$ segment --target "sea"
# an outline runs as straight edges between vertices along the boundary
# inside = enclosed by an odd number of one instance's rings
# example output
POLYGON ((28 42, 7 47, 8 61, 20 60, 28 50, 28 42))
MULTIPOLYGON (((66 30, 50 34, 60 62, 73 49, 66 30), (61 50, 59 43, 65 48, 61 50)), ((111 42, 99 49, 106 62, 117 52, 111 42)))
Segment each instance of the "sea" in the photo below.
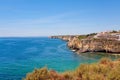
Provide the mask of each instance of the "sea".
POLYGON ((113 55, 102 53, 83 53, 79 54, 79 55, 72 51, 66 46, 67 42, 59 39, 53 39, 46 37, 1 37, 0 40, 0 80, 21 80, 25 77, 27 73, 31 72, 35 69, 42 68, 42 67, 46 67, 50 70, 55 70, 58 72, 63 72, 67 70, 73 70, 77 68, 80 64, 86 64, 98 62, 98 60, 99 60, 104 57, 108 57, 112 59, 115 59, 120 58, 120 56, 113 55))

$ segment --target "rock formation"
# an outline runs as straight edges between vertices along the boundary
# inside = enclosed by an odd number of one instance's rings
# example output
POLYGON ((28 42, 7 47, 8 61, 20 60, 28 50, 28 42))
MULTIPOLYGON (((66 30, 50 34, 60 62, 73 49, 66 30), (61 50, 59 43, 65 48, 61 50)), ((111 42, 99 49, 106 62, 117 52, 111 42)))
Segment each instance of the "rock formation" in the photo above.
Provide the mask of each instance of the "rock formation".
POLYGON ((51 36, 51 38, 57 39, 61 39, 65 41, 69 41, 76 36, 71 35, 61 36, 63 35, 60 36, 51 36))
POLYGON ((120 41, 112 40, 110 40, 104 39, 105 40, 101 39, 89 39, 79 40, 78 38, 74 38, 74 39, 68 42, 68 47, 71 49, 73 49, 80 53, 83 52, 107 52, 116 53, 120 53, 120 41))
POLYGON ((62 39, 66 41, 68 41, 67 45, 70 49, 74 50, 78 53, 89 52, 105 52, 112 53, 116 53, 120 54, 120 32, 101 32, 101 33, 84 35, 70 36, 55 36, 51 38, 58 38, 62 39))

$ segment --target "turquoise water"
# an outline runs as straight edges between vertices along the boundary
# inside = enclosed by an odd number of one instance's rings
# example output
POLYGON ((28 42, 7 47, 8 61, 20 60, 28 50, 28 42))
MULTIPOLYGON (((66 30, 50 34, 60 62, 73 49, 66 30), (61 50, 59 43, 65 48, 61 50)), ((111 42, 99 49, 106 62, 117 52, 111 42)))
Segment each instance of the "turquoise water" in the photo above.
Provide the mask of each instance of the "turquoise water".
POLYGON ((62 72, 68 70, 74 70, 79 64, 84 63, 90 63, 98 61, 101 58, 105 56, 107 57, 114 58, 118 58, 117 56, 113 56, 101 54, 93 54, 87 53, 79 55, 76 54, 69 50, 66 45, 66 42, 58 39, 42 38, 0 38, 0 80, 21 80, 24 76, 25 78, 26 73, 33 71, 36 68, 40 68, 46 66, 50 69, 53 69, 59 71, 57 72, 62 72))

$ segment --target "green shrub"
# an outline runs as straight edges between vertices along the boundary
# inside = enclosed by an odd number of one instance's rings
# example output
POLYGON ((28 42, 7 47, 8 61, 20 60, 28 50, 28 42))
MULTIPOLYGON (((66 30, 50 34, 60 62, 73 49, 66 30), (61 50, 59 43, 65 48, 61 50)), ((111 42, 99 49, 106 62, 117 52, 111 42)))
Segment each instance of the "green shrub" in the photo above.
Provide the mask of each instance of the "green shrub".
POLYGON ((81 35, 77 38, 81 40, 82 39, 88 38, 87 37, 87 35, 81 35))

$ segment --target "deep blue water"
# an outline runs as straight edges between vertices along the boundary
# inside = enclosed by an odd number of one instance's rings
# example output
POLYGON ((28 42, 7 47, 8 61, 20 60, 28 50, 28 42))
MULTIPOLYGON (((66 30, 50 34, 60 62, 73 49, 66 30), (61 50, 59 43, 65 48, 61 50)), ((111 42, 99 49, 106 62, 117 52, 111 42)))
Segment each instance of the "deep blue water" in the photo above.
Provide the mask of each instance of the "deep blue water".
POLYGON ((69 50, 66 45, 66 42, 58 39, 42 38, 0 38, 0 80, 21 80, 24 76, 25 78, 26 73, 33 71, 36 68, 40 68, 46 66, 50 69, 53 69, 59 71, 57 72, 62 72, 68 70, 74 70, 79 64, 84 63, 90 63, 98 61, 101 58, 105 56, 107 57, 114 58, 118 58, 117 56, 113 56, 101 54, 96 54, 86 53, 78 55, 69 50))

